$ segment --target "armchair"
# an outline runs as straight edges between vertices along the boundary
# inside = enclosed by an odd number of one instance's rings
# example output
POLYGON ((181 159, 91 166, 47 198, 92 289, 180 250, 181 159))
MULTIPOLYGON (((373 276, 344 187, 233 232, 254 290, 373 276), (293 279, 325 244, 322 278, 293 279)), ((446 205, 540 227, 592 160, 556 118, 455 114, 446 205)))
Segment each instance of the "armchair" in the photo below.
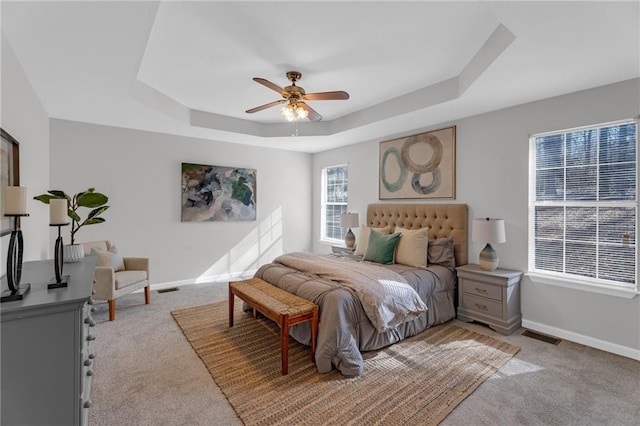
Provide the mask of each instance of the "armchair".
POLYGON ((97 255, 98 257, 94 281, 94 298, 108 301, 109 321, 115 320, 115 299, 121 296, 143 288, 145 289, 145 303, 150 304, 149 259, 141 257, 120 257, 111 241, 94 241, 92 242, 82 243, 86 256, 97 255))

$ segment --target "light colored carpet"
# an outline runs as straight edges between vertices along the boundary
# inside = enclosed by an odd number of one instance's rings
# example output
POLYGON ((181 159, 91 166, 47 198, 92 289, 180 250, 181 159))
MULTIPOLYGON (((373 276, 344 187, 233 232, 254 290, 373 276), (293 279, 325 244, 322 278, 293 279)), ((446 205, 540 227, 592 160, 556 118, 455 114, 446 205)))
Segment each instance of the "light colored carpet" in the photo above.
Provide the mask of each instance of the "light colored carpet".
MULTIPOLYGON (((115 321, 109 322, 107 303, 99 303, 94 318, 98 322, 93 332, 98 338, 92 344, 96 354, 89 420, 90 426, 135 425, 217 425, 234 426, 243 425, 170 314, 174 310, 226 300, 228 293, 226 282, 181 286, 179 291, 161 294, 152 290, 151 305, 144 305, 144 294, 130 294, 118 299, 115 321)), ((441 426, 473 425, 478 426, 550 425, 600 426, 604 425, 637 426, 640 413, 640 362, 576 344, 565 340, 557 346, 522 336, 522 329, 509 336, 502 336, 483 326, 453 321, 454 325, 519 346, 521 350, 496 373, 485 381, 441 422, 441 426)))
POLYGON ((450 324, 434 327, 416 336, 381 350, 365 353, 365 370, 362 376, 355 378, 346 378, 336 371, 320 375, 311 361, 309 348, 294 341, 290 345, 289 374, 284 377, 281 373, 279 328, 271 321, 263 318, 255 320, 237 305, 234 328, 228 328, 228 310, 227 301, 213 304, 173 311, 174 318, 237 413, 246 425, 308 425, 318 424, 353 425, 391 425, 420 424, 435 425, 514 355, 520 348, 450 324))

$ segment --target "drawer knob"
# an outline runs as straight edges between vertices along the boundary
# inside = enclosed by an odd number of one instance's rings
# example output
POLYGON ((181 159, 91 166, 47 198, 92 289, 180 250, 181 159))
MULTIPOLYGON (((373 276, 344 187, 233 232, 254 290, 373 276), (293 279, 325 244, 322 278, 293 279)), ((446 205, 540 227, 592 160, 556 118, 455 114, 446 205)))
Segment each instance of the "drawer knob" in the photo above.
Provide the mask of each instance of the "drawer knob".
POLYGON ((96 337, 92 335, 88 335, 87 337, 87 341, 91 341, 96 340, 96 337))
POLYGON ((90 359, 88 359, 84 361, 84 366, 88 366, 87 367, 91 365, 92 364, 92 360, 90 359))
POLYGON ((89 305, 94 305, 95 303, 94 299, 91 297, 89 297, 88 302, 89 305))
POLYGON ((88 355, 89 359, 93 359, 95 358, 95 354, 92 353, 88 355))
POLYGON ((487 290, 485 289, 479 288, 477 287, 475 288, 476 292, 484 294, 487 294, 487 290))
POLYGON ((93 313, 97 312, 97 308, 96 307, 92 307, 90 310, 91 313, 93 313))
POLYGON ((478 309, 486 311, 488 310, 488 307, 486 305, 482 305, 478 303, 475 303, 475 305, 478 309))
POLYGON ((85 408, 89 408, 93 405, 92 404, 91 400, 88 400, 84 402, 83 407, 85 408))
POLYGON ((88 370, 86 373, 87 376, 91 376, 93 375, 93 371, 92 370, 88 370))

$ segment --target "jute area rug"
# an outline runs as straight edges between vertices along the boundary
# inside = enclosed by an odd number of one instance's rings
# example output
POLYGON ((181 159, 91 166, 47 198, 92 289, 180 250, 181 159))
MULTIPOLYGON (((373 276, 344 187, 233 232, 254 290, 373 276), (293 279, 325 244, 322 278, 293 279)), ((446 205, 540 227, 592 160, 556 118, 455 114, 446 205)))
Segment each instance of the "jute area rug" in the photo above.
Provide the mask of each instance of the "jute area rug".
POLYGON ((335 371, 320 375, 311 361, 309 348, 291 339, 289 353, 289 375, 281 376, 279 328, 268 319, 255 319, 240 310, 242 303, 236 303, 234 327, 228 328, 228 302, 219 303, 172 311, 172 315, 239 417, 248 425, 372 425, 437 424, 484 381, 518 352, 519 348, 492 338, 448 324, 433 327, 418 335, 381 350, 364 353, 365 363, 364 373, 361 377, 348 378, 335 371))

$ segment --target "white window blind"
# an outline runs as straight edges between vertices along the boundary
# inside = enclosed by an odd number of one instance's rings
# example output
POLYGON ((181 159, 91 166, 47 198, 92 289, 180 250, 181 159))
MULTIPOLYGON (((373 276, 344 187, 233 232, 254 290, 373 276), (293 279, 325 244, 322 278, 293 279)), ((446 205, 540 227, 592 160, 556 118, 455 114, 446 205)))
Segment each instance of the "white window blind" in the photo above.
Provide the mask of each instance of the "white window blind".
POLYGON ((323 195, 322 210, 321 238, 325 240, 343 240, 346 230, 340 226, 340 222, 341 214, 347 212, 348 196, 348 166, 346 165, 328 167, 323 169, 322 190, 323 195))
POLYGON ((531 145, 530 238, 529 269, 533 271, 607 285, 636 287, 637 159, 637 121, 626 121, 531 136, 531 145))

